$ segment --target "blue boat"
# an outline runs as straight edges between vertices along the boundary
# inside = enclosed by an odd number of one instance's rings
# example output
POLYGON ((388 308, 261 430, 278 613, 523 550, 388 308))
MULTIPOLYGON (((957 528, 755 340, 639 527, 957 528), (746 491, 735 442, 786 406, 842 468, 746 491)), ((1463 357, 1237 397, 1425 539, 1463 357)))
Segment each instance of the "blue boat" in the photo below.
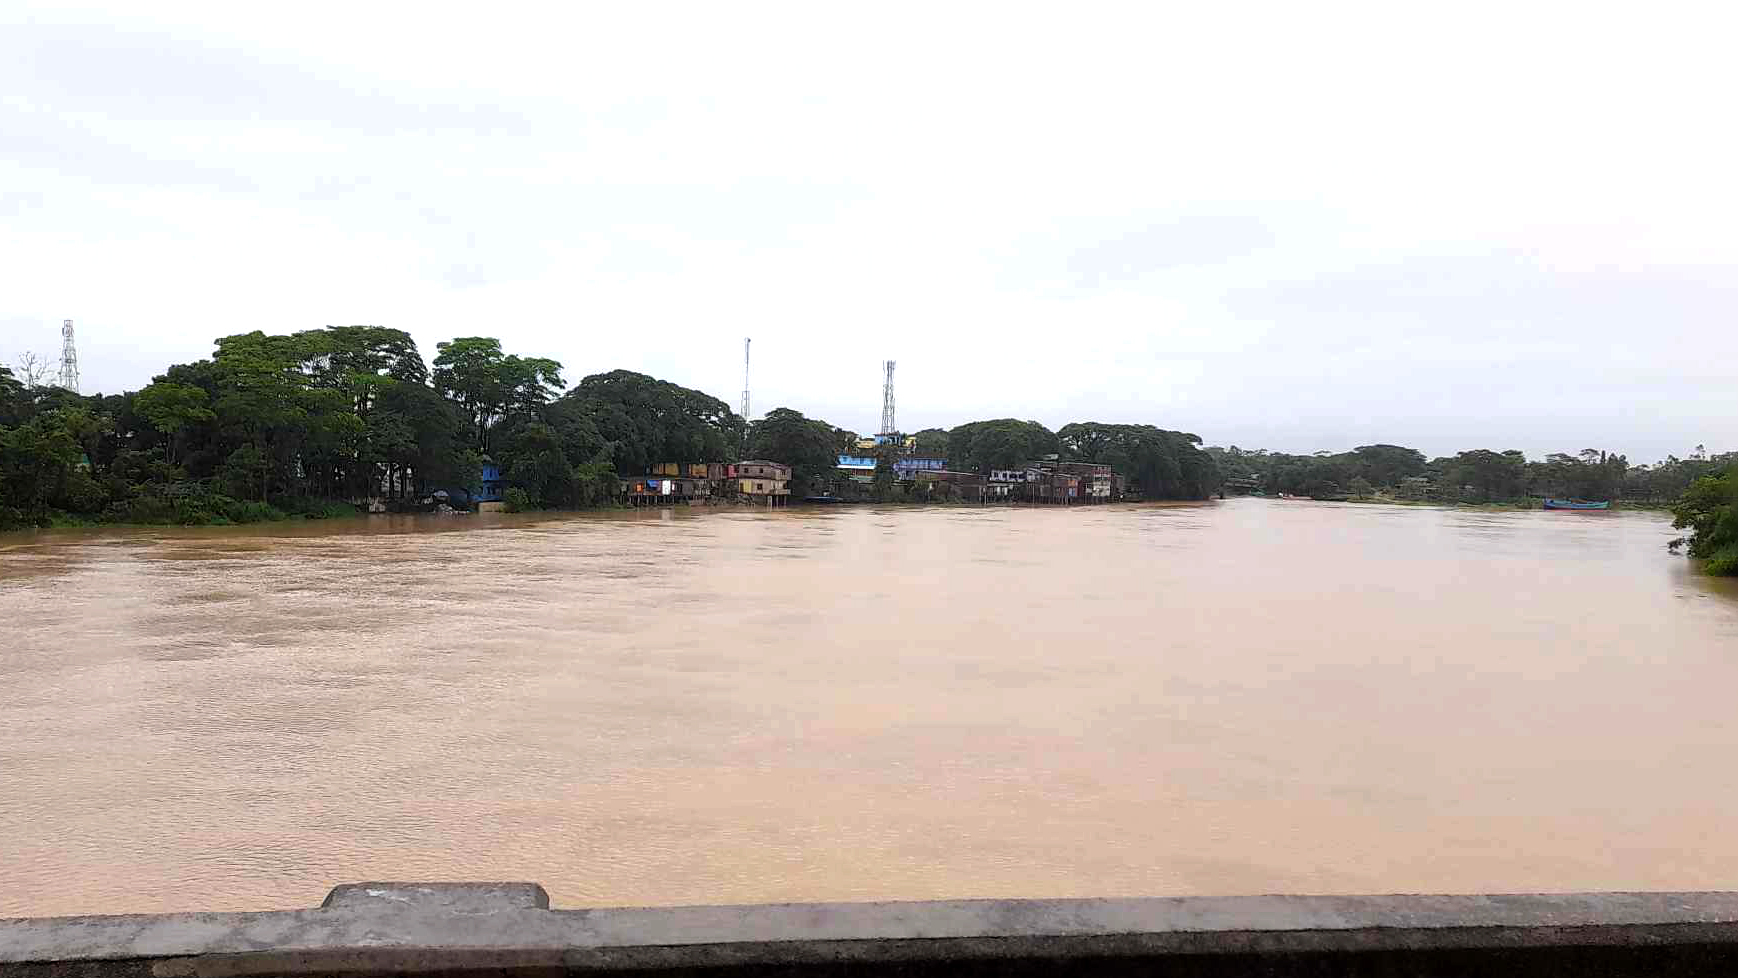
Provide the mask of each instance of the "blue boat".
POLYGON ((1594 502, 1551 499, 1547 497, 1544 501, 1543 508, 1547 510, 1607 510, 1610 506, 1610 501, 1598 501, 1594 502))

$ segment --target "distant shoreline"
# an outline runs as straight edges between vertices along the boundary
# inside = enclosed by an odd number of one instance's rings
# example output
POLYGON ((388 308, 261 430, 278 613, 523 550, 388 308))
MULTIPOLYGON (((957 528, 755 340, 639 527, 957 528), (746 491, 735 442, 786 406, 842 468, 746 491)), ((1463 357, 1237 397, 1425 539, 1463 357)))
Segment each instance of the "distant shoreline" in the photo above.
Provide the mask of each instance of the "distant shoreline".
POLYGON ((941 501, 901 502, 856 501, 830 504, 796 504, 774 508, 744 504, 648 507, 602 506, 577 509, 546 509, 511 512, 436 511, 369 513, 359 509, 352 513, 317 516, 295 514, 264 520, 185 523, 78 520, 59 520, 46 527, 23 527, 0 531, 0 542, 42 533, 118 530, 188 530, 287 527, 352 526, 373 520, 404 518, 451 522, 456 529, 475 522, 529 523, 592 515, 648 516, 666 512, 693 514, 817 512, 859 510, 871 508, 887 511, 940 509, 982 511, 1003 510, 1066 511, 1141 508, 1180 508, 1199 507, 1223 501, 1216 499, 1135 501, 1131 500, 1078 506, 1064 506, 1011 503, 985 504, 941 501))

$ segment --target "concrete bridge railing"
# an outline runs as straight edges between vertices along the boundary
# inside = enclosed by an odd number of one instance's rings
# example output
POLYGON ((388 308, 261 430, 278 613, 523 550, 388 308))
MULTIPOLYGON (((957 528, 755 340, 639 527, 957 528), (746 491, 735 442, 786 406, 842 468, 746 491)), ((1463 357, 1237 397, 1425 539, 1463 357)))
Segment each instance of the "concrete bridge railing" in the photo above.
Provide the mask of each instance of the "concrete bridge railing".
POLYGON ((340 886, 316 909, 266 912, 0 919, 0 976, 154 976, 469 974, 926 975, 1053 974, 1278 975, 1587 975, 1738 974, 1738 892, 1455 896, 1271 896, 1224 898, 976 901, 552 910, 542 887, 528 883, 371 883, 340 886))

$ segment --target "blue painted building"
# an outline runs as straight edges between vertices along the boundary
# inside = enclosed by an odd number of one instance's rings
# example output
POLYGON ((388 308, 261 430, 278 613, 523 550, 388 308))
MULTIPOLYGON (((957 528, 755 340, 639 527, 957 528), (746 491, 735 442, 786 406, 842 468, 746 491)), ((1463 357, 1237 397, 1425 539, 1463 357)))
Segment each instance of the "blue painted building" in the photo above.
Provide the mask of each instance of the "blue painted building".
MULTIPOLYGON (((899 456, 893 463, 895 479, 910 480, 916 478, 917 473, 927 471, 942 471, 946 469, 946 458, 915 456, 899 456)), ((838 454, 837 468, 862 482, 872 477, 877 465, 876 457, 862 455, 838 454)))
POLYGON ((495 502, 502 501, 505 486, 500 466, 496 463, 491 461, 484 461, 481 466, 481 474, 480 479, 481 487, 475 498, 477 502, 495 502))

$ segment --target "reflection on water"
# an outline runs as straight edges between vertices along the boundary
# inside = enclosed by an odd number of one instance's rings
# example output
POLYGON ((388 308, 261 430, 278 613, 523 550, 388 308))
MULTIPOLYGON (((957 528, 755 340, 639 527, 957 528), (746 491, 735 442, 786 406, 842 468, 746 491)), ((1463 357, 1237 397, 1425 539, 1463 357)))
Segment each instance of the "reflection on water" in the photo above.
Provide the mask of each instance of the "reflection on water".
POLYGON ((0 915, 313 906, 334 882, 390 878, 541 880, 560 905, 1210 893, 1724 888, 1738 875, 1738 849, 1727 830, 1738 813, 1738 594, 1664 553, 1670 526, 1646 514, 1481 513, 1246 500, 1191 507, 1115 507, 1085 511, 929 509, 627 514, 558 520, 399 518, 254 528, 56 533, 0 536, 0 915))

